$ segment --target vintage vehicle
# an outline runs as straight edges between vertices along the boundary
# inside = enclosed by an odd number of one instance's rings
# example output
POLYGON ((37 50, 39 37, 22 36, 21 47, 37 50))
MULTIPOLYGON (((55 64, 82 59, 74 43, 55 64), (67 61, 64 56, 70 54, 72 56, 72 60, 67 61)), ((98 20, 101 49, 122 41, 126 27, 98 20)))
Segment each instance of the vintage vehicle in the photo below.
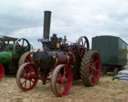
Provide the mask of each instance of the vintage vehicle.
POLYGON ((100 52, 103 66, 102 69, 103 67, 103 73, 106 74, 108 73, 106 72, 114 72, 115 75, 118 71, 123 69, 124 68, 122 67, 126 65, 128 60, 127 59, 127 52, 128 44, 120 38, 121 37, 106 35, 102 35, 104 36, 97 36, 92 39, 92 49, 97 50, 100 52))
POLYGON ((27 91, 35 87, 35 86, 40 78, 41 79, 44 85, 49 79, 52 92, 57 96, 61 97, 62 96, 68 95, 70 88, 71 90, 73 80, 75 80, 82 79, 85 86, 92 86, 96 85, 100 78, 101 70, 101 62, 99 53, 97 51, 89 50, 89 42, 87 38, 88 37, 83 36, 79 38, 77 42, 70 44, 67 43, 66 37, 62 38, 58 38, 56 34, 52 34, 54 35, 49 39, 50 21, 51 12, 49 11, 45 11, 44 24, 44 32, 43 39, 40 39, 41 44, 42 42, 43 47, 43 51, 39 50, 35 52, 30 52, 31 58, 32 59, 27 62, 23 61, 24 62, 26 62, 20 66, 18 72, 17 71, 16 81, 19 88, 24 91, 27 91))
POLYGON ((8 74, 12 73, 16 73, 17 72, 18 64, 20 62, 18 62, 22 54, 28 51, 30 51, 31 47, 30 43, 28 42, 29 41, 23 38, 20 39, 7 36, 3 36, 1 37, 0 38, 0 79, 2 79, 5 73, 8 74))

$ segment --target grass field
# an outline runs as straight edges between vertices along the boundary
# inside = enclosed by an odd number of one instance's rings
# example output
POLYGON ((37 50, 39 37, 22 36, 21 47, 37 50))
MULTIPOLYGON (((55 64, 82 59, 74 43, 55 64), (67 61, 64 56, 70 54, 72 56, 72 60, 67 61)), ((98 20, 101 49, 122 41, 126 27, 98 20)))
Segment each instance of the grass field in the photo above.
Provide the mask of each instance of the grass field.
POLYGON ((104 76, 106 77, 102 77, 100 81, 97 86, 93 87, 86 87, 82 84, 81 80, 74 82, 72 89, 69 94, 69 95, 64 97, 58 98, 54 96, 50 89, 49 84, 44 85, 39 81, 37 86, 32 90, 27 92, 22 92, 17 86, 15 80, 15 78, 5 77, 0 83, 0 102, 128 102, 128 82, 126 81, 122 81, 116 80, 112 81, 112 77, 108 76, 104 76))

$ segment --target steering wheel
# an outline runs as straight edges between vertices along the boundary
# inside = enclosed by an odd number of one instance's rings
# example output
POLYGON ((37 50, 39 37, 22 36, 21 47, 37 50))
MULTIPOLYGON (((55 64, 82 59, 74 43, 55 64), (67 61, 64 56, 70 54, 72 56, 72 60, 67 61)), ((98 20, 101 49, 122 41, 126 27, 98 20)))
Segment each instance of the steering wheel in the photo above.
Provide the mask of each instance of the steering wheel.
POLYGON ((31 48, 31 46, 28 40, 24 38, 21 38, 16 40, 14 46, 13 47, 13 51, 15 54, 18 49, 18 51, 21 50, 23 52, 29 51, 31 48))
POLYGON ((87 37, 85 36, 81 36, 78 40, 77 44, 80 45, 79 51, 80 57, 84 57, 83 56, 86 50, 87 52, 89 49, 89 41, 87 37))

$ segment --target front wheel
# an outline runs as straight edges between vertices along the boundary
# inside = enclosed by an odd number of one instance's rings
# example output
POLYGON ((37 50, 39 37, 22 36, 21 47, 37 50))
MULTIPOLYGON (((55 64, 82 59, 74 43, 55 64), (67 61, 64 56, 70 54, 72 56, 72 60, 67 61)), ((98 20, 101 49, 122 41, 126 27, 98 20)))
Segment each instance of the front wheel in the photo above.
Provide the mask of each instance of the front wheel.
POLYGON ((21 56, 18 63, 19 65, 20 66, 25 63, 28 62, 32 62, 32 53, 29 51, 28 51, 23 54, 21 56))
POLYGON ((85 86, 92 86, 96 85, 100 78, 101 74, 101 61, 99 53, 96 51, 87 51, 84 56, 81 63, 80 71, 81 75, 81 79, 82 79, 85 86))
POLYGON ((71 66, 70 65, 66 65, 63 64, 59 65, 56 67, 55 68, 53 71, 51 79, 51 89, 54 94, 58 97, 60 97, 68 95, 70 89, 71 89, 73 77, 72 76, 71 66))
POLYGON ((26 91, 33 89, 36 85, 38 81, 38 74, 37 70, 34 65, 35 64, 29 63, 26 63, 22 64, 18 70, 16 77, 16 81, 17 85, 21 90, 26 91))

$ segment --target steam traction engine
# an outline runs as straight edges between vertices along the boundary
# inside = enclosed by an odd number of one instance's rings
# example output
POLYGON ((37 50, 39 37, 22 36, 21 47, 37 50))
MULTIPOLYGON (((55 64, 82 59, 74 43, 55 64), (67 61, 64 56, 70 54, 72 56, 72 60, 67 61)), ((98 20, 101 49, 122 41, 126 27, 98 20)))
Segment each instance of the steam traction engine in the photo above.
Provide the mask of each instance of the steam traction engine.
POLYGON ((41 79, 44 85, 49 78, 50 80, 50 84, 52 92, 57 96, 64 96, 68 94, 70 89, 71 89, 73 79, 74 80, 76 80, 81 78, 85 86, 92 86, 96 85, 99 80, 101 71, 101 65, 100 56, 98 52, 96 51, 89 50, 89 43, 88 39, 84 36, 80 37, 76 43, 68 44, 66 41, 66 37, 63 38, 65 39, 59 38, 58 38, 56 34, 52 34, 54 35, 49 39, 50 20, 51 12, 49 11, 45 11, 44 24, 44 33, 43 38, 45 39, 40 39, 41 44, 42 42, 43 47, 43 51, 39 50, 35 52, 31 52, 25 56, 31 55, 31 59, 27 62, 24 61, 26 57, 23 58, 23 62, 25 62, 25 63, 21 65, 17 73, 16 81, 19 88, 23 90, 23 91, 27 91, 33 88, 37 83, 39 79, 41 79))

